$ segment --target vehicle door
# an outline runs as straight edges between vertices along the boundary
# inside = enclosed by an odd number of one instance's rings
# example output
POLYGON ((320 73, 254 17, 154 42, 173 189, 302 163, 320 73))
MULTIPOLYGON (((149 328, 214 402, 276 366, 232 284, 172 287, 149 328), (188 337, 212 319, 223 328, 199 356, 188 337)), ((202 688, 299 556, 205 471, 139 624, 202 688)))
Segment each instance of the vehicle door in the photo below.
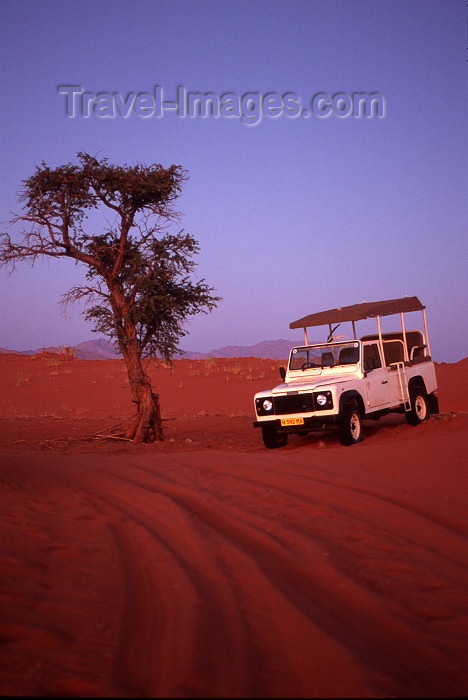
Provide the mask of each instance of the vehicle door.
POLYGON ((379 347, 377 343, 369 343, 363 345, 363 367, 366 374, 365 380, 367 404, 369 410, 381 408, 392 403, 393 385, 393 379, 391 376, 391 370, 382 363, 379 347))

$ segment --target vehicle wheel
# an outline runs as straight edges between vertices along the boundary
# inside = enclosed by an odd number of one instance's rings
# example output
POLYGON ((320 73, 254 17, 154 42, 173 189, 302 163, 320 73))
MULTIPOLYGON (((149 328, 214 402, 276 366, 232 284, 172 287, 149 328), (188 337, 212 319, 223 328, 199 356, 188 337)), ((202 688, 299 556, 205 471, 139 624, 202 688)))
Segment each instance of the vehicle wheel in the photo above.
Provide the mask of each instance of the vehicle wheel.
POLYGON ((280 433, 273 428, 265 426, 266 427, 262 427, 262 435, 264 444, 267 448, 272 449, 285 446, 287 443, 288 437, 288 433, 280 433))
POLYGON ((435 415, 439 414, 439 407, 438 398, 436 394, 432 393, 428 395, 428 401, 429 405, 430 415, 437 414, 435 415))
POLYGON ((411 392, 410 397, 411 409, 405 413, 406 422, 411 425, 418 425, 427 420, 430 414, 430 409, 428 397, 424 389, 416 389, 411 392))
POLYGON ((345 404, 338 426, 339 430, 339 435, 341 443, 346 446, 353 445, 363 440, 363 427, 361 413, 355 404, 345 404))

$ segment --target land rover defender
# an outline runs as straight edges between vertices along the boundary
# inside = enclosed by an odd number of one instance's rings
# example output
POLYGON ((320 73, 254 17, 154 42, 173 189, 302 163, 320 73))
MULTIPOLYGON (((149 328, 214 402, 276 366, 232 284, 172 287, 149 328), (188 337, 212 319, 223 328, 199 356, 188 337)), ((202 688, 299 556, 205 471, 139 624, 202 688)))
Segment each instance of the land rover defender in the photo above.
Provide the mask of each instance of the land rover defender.
POLYGON ((292 348, 287 367, 280 368, 282 383, 270 390, 257 393, 254 398, 256 420, 253 426, 261 429, 264 444, 268 448, 277 448, 285 445, 291 432, 302 435, 331 426, 337 427, 341 444, 350 446, 363 440, 363 419, 377 419, 390 412, 403 413, 409 425, 417 425, 427 420, 431 413, 438 413, 437 385, 434 365, 431 358, 425 309, 417 297, 405 297, 400 299, 358 304, 309 315, 290 324, 290 329, 303 328, 305 344, 292 348), (328 337, 326 342, 309 344, 307 332, 308 327, 328 325, 328 337), (421 310, 424 330, 406 330, 404 314, 421 310), (356 321, 376 318, 377 333, 356 337, 356 321), (399 330, 382 333, 381 317, 400 315, 399 330), (335 338, 334 334, 340 324, 351 321, 353 339, 335 338))

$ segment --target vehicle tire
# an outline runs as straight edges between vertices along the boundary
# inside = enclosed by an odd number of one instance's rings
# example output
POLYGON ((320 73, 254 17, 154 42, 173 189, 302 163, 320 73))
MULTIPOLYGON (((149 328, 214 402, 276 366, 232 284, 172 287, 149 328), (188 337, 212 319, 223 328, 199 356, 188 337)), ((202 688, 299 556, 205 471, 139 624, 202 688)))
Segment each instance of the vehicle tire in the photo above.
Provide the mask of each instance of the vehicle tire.
POLYGON ((363 426, 361 414, 357 406, 353 404, 346 404, 340 417, 338 427, 340 440, 343 445, 348 446, 361 442, 363 438, 363 426))
POLYGON ((410 399, 411 409, 405 413, 405 417, 408 424, 415 426, 421 424, 429 418, 430 412, 430 406, 428 397, 424 389, 417 388, 411 391, 410 394, 410 399))
POLYGON ((262 435, 264 444, 268 449, 273 449, 285 446, 287 443, 288 437, 288 433, 280 433, 275 429, 265 425, 262 429, 262 435))
POLYGON ((428 399, 430 411, 430 415, 439 414, 439 409, 438 396, 434 393, 432 393, 428 395, 428 399))

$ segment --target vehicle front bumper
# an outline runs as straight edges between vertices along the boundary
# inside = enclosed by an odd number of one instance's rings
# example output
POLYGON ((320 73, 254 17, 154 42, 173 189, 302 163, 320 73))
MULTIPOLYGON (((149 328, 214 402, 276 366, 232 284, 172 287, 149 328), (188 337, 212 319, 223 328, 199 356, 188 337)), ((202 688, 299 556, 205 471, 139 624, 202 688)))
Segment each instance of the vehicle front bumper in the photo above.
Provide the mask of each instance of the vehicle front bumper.
POLYGON ((303 417, 303 424, 288 425, 286 426, 281 425, 281 417, 273 419, 263 420, 258 420, 253 422, 253 426, 259 428, 267 427, 283 433, 296 433, 305 431, 318 430, 322 429, 324 426, 337 423, 338 415, 330 415, 324 416, 320 415, 316 416, 303 417))

